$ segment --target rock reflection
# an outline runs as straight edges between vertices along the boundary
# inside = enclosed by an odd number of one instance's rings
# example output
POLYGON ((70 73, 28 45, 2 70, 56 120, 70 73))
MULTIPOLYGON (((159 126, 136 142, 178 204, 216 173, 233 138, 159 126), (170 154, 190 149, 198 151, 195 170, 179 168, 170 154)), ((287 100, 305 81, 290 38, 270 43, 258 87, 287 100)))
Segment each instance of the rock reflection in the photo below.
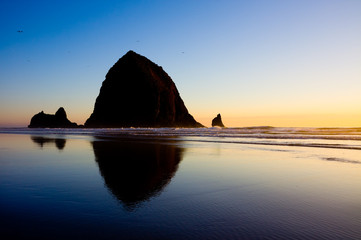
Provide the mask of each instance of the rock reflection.
POLYGON ((42 148, 43 148, 45 144, 52 144, 54 143, 55 145, 59 150, 63 150, 65 146, 66 142, 66 139, 62 138, 51 138, 39 136, 31 136, 31 140, 42 148))
POLYGON ((171 180, 178 168, 178 165, 182 158, 183 153, 183 149, 173 145, 157 143, 156 142, 122 141, 96 141, 92 142, 95 157, 101 174, 104 179, 105 184, 108 188, 124 206, 129 211, 133 210, 141 203, 156 195, 161 193, 164 188, 171 180))

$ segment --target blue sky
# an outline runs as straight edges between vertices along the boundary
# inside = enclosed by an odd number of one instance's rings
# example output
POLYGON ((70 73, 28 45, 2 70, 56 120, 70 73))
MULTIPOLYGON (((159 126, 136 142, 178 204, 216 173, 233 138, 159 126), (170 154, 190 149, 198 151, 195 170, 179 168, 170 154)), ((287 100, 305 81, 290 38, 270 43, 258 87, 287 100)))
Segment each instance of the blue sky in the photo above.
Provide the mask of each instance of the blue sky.
POLYGON ((133 50, 162 66, 175 82, 190 113, 199 121, 208 126, 217 113, 221 113, 225 124, 229 126, 250 126, 261 125, 284 126, 361 126, 361 1, 354 0, 336 1, 288 1, 284 0, 266 1, 108 1, 1 1, 0 9, 0 126, 26 126, 34 114, 43 110, 48 113, 54 113, 62 105, 67 112, 69 119, 80 124, 84 123, 91 113, 102 82, 109 68, 129 50, 133 50))

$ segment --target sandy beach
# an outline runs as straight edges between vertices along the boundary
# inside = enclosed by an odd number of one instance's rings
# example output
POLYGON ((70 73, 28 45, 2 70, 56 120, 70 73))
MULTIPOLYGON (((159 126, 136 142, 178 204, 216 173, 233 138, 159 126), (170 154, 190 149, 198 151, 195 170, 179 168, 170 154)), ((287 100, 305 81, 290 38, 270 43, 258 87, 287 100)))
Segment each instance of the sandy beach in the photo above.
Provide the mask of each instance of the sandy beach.
POLYGON ((126 138, 117 136, 114 131, 107 135, 91 132, 38 131, 34 133, 18 131, 14 134, 0 133, 0 212, 2 217, 0 228, 4 238, 51 239, 77 238, 98 239, 290 239, 358 239, 361 235, 361 190, 361 164, 358 134, 324 134, 322 138, 301 138, 276 139, 255 137, 257 144, 244 143, 248 138, 239 135, 231 137, 215 135, 197 132, 176 134, 174 129, 163 129, 160 134, 148 129, 126 138), (318 143, 319 147, 293 145, 294 141, 310 144, 318 143), (341 141, 346 147, 324 148, 322 144, 340 145, 341 141), (154 133, 145 137, 146 130, 154 133), (279 144, 266 144, 270 141, 279 144), (288 146, 283 142, 292 142, 288 146))

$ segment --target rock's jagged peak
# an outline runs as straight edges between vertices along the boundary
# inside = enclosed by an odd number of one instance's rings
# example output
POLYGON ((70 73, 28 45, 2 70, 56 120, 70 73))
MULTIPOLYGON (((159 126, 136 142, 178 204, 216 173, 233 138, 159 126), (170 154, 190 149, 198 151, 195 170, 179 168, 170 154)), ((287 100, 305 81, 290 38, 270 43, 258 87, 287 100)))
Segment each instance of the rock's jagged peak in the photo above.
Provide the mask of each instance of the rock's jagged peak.
POLYGON ((131 50, 129 51, 119 59, 118 60, 114 65, 118 65, 116 64, 120 61, 129 61, 138 62, 147 61, 148 59, 141 55, 131 50))
POLYGON ((166 77, 170 77, 164 71, 162 67, 156 64, 144 56, 137 53, 132 50, 130 50, 124 55, 111 67, 106 75, 106 79, 111 79, 113 75, 118 75, 120 71, 127 71, 130 69, 128 68, 134 69, 136 68, 138 72, 143 72, 148 73, 154 71, 158 74, 165 75, 166 77))
POLYGON ((141 63, 141 62, 151 64, 157 66, 159 66, 158 65, 154 63, 147 58, 131 50, 128 51, 128 52, 119 59, 118 60, 114 65, 113 67, 117 65, 118 65, 119 62, 126 61, 132 61, 134 64, 134 62, 141 63))
POLYGON ((123 56, 130 56, 141 57, 145 57, 141 55, 132 50, 130 50, 123 56))
POLYGON ((64 108, 62 107, 60 107, 55 114, 55 116, 65 118, 67 118, 67 115, 64 108))
POLYGON ((142 55, 137 53, 134 51, 133 50, 129 50, 124 56, 119 59, 126 58, 131 58, 135 59, 148 61, 151 62, 149 59, 142 55))

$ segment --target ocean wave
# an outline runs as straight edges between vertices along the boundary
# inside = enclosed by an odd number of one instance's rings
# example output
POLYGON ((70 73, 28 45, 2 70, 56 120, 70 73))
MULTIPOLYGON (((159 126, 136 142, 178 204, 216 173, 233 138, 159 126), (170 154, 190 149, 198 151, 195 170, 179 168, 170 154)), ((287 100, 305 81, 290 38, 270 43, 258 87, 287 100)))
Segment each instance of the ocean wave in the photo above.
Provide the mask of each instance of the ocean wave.
POLYGON ((361 162, 359 161, 352 160, 341 158, 332 157, 328 157, 326 158, 322 158, 327 161, 341 162, 346 163, 361 164, 361 162))
POLYGON ((208 128, 100 128, 93 129, 89 128, 67 129, 59 129, 41 128, 37 129, 21 128, 4 128, 0 129, 0 133, 15 134, 48 135, 78 135, 85 136, 118 138, 122 137, 145 138, 161 138, 170 137, 182 140, 204 142, 234 143, 243 144, 270 145, 279 146, 308 147, 337 148, 361 150, 361 128, 284 128, 264 126, 260 127, 230 128, 220 128, 216 127, 208 128))

